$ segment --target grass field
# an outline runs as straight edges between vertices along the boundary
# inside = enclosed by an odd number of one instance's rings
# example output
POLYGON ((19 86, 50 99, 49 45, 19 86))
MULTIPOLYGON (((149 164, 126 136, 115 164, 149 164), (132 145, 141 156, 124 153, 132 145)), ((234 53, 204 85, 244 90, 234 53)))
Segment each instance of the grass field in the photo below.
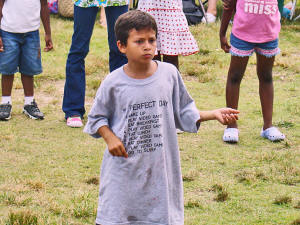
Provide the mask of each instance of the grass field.
MULTIPOLYGON (((240 143, 235 145, 224 144, 221 139, 224 127, 216 122, 203 123, 198 134, 186 133, 179 135, 185 198, 185 225, 192 225, 231 225, 277 225, 300 224, 300 46, 300 24, 285 22, 282 27, 280 42, 281 53, 276 59, 273 73, 275 90, 274 111, 274 122, 288 138, 280 143, 272 143, 259 136, 262 125, 262 119, 258 91, 258 80, 256 76, 256 63, 255 56, 251 57, 241 88, 240 103, 240 143)), ((45 121, 34 121, 27 118, 22 114, 23 92, 19 74, 16 76, 13 93, 13 110, 12 119, 8 122, 0 121, 0 224, 17 224, 21 225, 38 224, 94 224, 98 198, 99 170, 105 144, 102 140, 96 140, 83 133, 81 129, 71 129, 66 127, 61 107, 65 73, 65 64, 71 38, 73 21, 51 17, 53 39, 55 50, 48 53, 42 53, 44 73, 35 80, 36 99, 41 109, 45 114, 45 121)), ((180 57, 180 67, 186 85, 201 111, 225 106, 225 85, 230 56, 222 51, 219 46, 218 31, 220 23, 210 25, 200 25, 190 28, 200 47, 199 53, 188 57, 180 57)), ((105 30, 96 23, 86 63, 87 81, 86 107, 89 111, 94 96, 99 85, 108 72, 108 50, 105 30)), ((41 37, 43 47, 43 34, 41 37)))

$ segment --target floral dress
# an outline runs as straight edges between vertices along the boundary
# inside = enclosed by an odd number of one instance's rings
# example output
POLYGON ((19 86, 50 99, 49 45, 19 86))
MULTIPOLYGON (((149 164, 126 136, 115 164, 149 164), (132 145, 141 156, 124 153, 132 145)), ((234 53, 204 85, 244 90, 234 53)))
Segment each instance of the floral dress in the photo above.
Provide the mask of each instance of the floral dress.
POLYGON ((187 21, 182 9, 182 0, 139 0, 138 7, 139 10, 146 12, 152 15, 155 19, 157 23, 158 28, 157 49, 163 55, 190 55, 195 53, 199 50, 197 43, 191 33, 190 33, 187 21))

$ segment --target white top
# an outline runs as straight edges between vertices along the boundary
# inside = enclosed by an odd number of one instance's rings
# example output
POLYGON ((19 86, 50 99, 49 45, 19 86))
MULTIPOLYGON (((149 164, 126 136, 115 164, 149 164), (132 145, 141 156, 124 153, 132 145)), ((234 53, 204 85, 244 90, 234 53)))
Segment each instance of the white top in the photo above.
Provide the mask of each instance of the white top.
POLYGON ((4 5, 2 11, 3 16, 1 22, 1 29, 8 32, 17 33, 24 33, 34 31, 39 29, 40 25, 40 15, 41 7, 40 0, 5 0, 4 5))

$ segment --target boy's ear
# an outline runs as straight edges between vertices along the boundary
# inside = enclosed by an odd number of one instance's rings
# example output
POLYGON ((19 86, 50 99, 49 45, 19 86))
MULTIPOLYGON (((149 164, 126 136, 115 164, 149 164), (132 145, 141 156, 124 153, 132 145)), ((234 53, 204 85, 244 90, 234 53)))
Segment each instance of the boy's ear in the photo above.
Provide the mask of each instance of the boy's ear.
POLYGON ((117 42, 117 46, 120 52, 124 54, 126 54, 126 45, 122 44, 119 39, 117 42))

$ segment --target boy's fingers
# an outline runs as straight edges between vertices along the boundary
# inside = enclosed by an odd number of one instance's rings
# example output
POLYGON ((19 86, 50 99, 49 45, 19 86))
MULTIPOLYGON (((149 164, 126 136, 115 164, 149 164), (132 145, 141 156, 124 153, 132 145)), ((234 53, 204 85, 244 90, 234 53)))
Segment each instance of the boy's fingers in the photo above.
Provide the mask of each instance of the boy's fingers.
POLYGON ((120 149, 122 154, 122 156, 125 156, 123 157, 128 158, 128 154, 127 154, 126 150, 123 145, 122 145, 120 149))

